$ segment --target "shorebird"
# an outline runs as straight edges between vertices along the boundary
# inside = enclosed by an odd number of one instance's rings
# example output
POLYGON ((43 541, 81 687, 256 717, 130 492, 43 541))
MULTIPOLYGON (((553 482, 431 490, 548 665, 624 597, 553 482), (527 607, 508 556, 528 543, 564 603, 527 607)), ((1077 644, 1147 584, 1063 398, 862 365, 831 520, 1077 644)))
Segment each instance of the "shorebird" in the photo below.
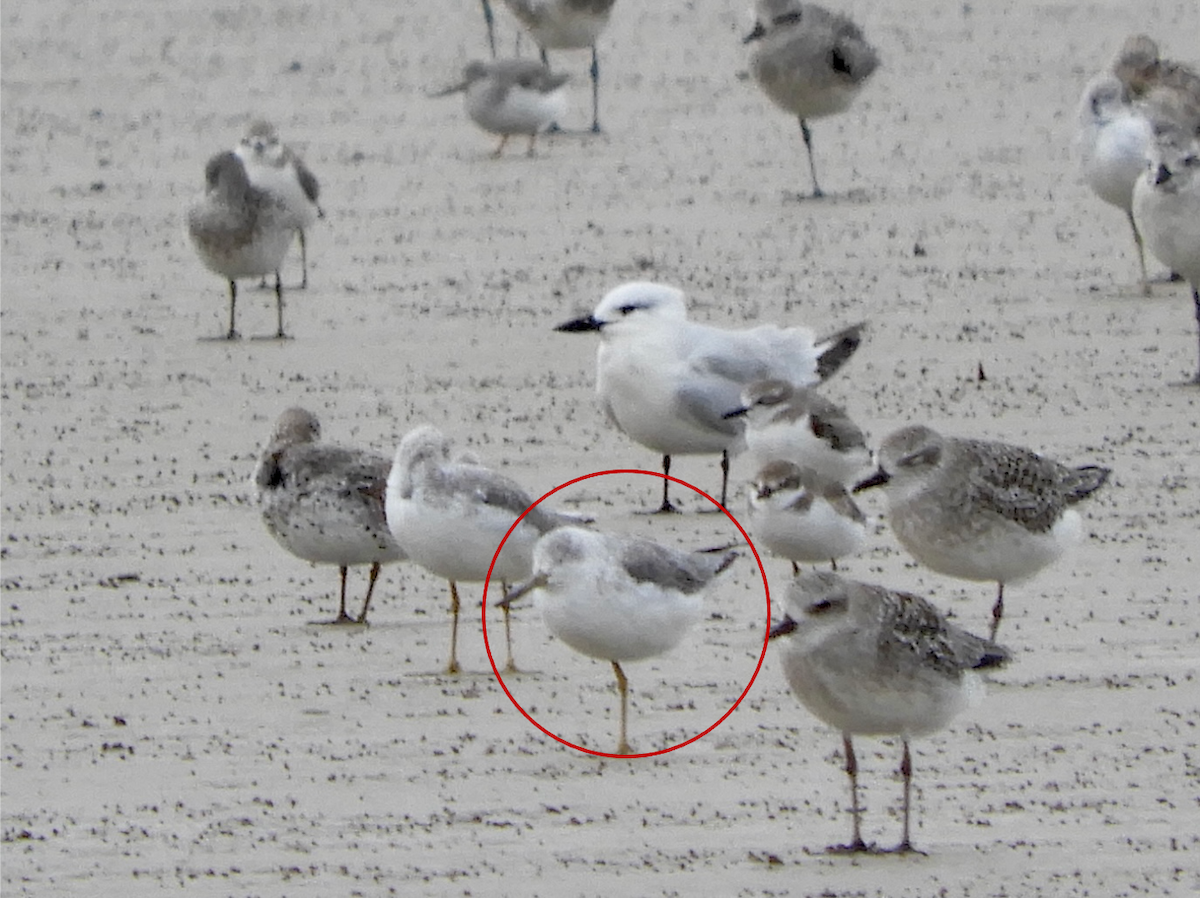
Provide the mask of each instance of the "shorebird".
POLYGON ((811 475, 818 480, 834 484, 847 484, 870 464, 870 453, 863 433, 847 414, 844 408, 828 400, 811 387, 797 386, 787 381, 767 379, 751 383, 741 392, 739 405, 724 414, 726 418, 741 418, 745 423, 745 454, 754 470, 773 462, 786 460, 811 470, 811 475))
POLYGON ((268 533, 288 552, 311 563, 338 565, 340 577, 340 603, 335 624, 366 623, 369 606, 382 564, 405 560, 407 556, 391 535, 385 518, 384 493, 390 462, 384 455, 320 442, 320 425, 316 416, 301 408, 289 408, 280 415, 254 472, 258 506, 268 533), (371 565, 366 595, 359 615, 351 618, 346 609, 346 581, 349 566, 371 565))
MULTIPOLYGON (((741 392, 751 382, 773 377, 804 385, 824 380, 841 367, 861 342, 862 325, 856 325, 820 341, 806 328, 782 328, 771 324, 743 330, 728 330, 688 321, 684 292, 658 283, 631 282, 609 291, 592 313, 557 326, 557 332, 599 332, 601 339, 597 354, 597 390, 608 417, 627 437, 663 455, 663 472, 669 474, 672 455, 722 453, 721 505, 726 505, 730 451, 738 449, 743 427, 741 420, 724 416, 738 405, 741 392)), ((661 513, 678 511, 669 501, 669 480, 664 480, 661 513)))
POLYGON ((505 608, 530 591, 549 631, 579 653, 611 663, 620 696, 620 730, 616 755, 628 755, 634 753, 627 739, 628 681, 620 663, 657 657, 673 649, 702 617, 702 599, 715 578, 737 558, 736 551, 684 552, 642 538, 564 527, 541 537, 534 549, 532 578, 509 592, 499 604, 505 608))
POLYGON ((878 450, 879 471, 854 487, 854 492, 885 485, 891 528, 904 548, 919 562, 939 573, 968 580, 998 582, 989 638, 995 638, 1004 610, 1004 584, 1029 578, 1061 556, 1067 547, 1081 538, 1081 516, 1072 507, 1104 485, 1111 470, 1098 466, 1068 467, 1021 447, 998 442, 944 437, 925 425, 901 427, 886 438, 878 450))
POLYGON ((766 548, 774 554, 791 561, 794 574, 799 572, 799 564, 830 561, 836 570, 836 559, 857 552, 865 540, 867 518, 853 500, 844 484, 819 478, 812 469, 802 468, 790 461, 771 461, 759 471, 753 482, 749 502, 748 528, 757 544, 766 548))
POLYGON ((529 139, 527 155, 534 156, 536 136, 548 128, 561 114, 566 105, 562 88, 568 79, 568 75, 554 74, 543 64, 532 60, 510 59, 490 62, 473 61, 467 65, 461 82, 435 95, 442 96, 460 92, 465 93, 465 106, 469 117, 481 128, 500 137, 500 142, 492 155, 498 158, 512 135, 526 135, 529 139))
MULTIPOLYGON (((502 584, 523 580, 531 575, 535 543, 541 536, 560 526, 587 522, 579 517, 533 505, 533 498, 513 480, 472 461, 450 459, 449 440, 432 425, 422 425, 408 432, 399 443, 387 480, 386 515, 393 536, 414 562, 447 581, 450 585, 452 625, 448 673, 458 673, 457 636, 460 602, 457 583, 486 581, 497 549, 514 522, 528 509, 519 526, 509 535, 490 575, 502 584)), ((508 647, 507 670, 515 670, 511 650, 510 629, 506 611, 505 630, 508 647)))
POLYGON ((1143 293, 1149 296, 1150 286, 1146 270, 1143 239, 1133 216, 1132 203, 1134 184, 1145 168, 1145 155, 1152 139, 1153 127, 1144 110, 1134 106, 1126 89, 1113 74, 1101 74, 1092 80, 1085 89, 1079 106, 1079 128, 1076 142, 1079 149, 1082 172, 1086 183, 1102 200, 1122 210, 1125 214, 1133 234, 1143 293))
POLYGON ((280 199, 289 215, 294 218, 302 257, 302 277, 299 289, 307 288, 307 271, 306 230, 319 218, 324 218, 324 213, 319 204, 319 183, 300 157, 289 147, 281 143, 273 125, 263 120, 255 120, 250 126, 234 152, 242 159, 251 185, 280 199))
MULTIPOLYGON (((1153 255, 1189 282, 1197 325, 1200 330, 1200 138, 1189 136, 1170 128, 1158 136, 1150 151, 1145 172, 1136 182, 1133 198, 1133 216, 1153 255)), ((1200 386, 1200 364, 1188 383, 1200 386)))
POLYGON ((203 264, 212 271, 227 279, 229 286, 229 327, 224 339, 231 340, 239 338, 235 325, 237 292, 236 279, 262 276, 274 273, 277 310, 277 338, 286 338, 283 326, 283 292, 279 269, 291 241, 294 228, 283 202, 272 193, 251 186, 242 160, 233 151, 214 155, 206 165, 206 194, 188 208, 186 218, 188 234, 203 264))
POLYGON ((789 0, 756 0, 756 24, 743 43, 755 44, 749 64, 754 78, 767 96, 775 105, 798 118, 810 165, 814 197, 824 196, 817 179, 809 120, 846 111, 879 64, 877 53, 865 40, 859 27, 849 19, 815 4, 789 0))
POLYGON ((1182 63, 1162 58, 1157 43, 1146 34, 1130 36, 1124 43, 1112 65, 1111 71, 1122 83, 1133 100, 1141 102, 1157 116, 1168 119, 1190 136, 1200 136, 1200 74, 1192 67, 1182 63))
POLYGON ((793 693, 818 718, 841 732, 851 792, 852 836, 850 843, 829 847, 832 852, 873 852, 881 850, 862 839, 856 760, 852 740, 855 735, 899 736, 902 743, 903 835, 893 852, 915 852, 910 835, 912 764, 909 739, 943 729, 958 713, 982 700, 983 684, 978 672, 1001 667, 1011 656, 1006 648, 966 632, 950 622, 923 597, 843 578, 831 572, 806 572, 790 583, 786 598, 787 613, 768 635, 781 646, 784 674, 793 693))
MULTIPOLYGON (((599 66, 596 42, 608 23, 615 0, 504 0, 505 4, 531 35, 539 48, 542 64, 548 65, 548 50, 590 49, 592 56, 590 72, 593 97, 593 111, 592 132, 597 133, 601 130, 598 117, 599 66)), ((493 14, 488 0, 482 0, 490 47, 495 58, 493 14)))

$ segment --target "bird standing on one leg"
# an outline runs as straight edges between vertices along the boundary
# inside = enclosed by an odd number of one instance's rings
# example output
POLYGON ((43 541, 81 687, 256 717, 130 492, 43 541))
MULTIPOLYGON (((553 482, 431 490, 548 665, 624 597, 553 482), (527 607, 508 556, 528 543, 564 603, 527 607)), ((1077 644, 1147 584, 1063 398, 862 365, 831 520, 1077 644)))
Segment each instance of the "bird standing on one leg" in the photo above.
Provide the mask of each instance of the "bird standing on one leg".
POLYGON ((750 65, 755 80, 774 104, 797 117, 809 160, 813 186, 812 196, 818 198, 824 195, 817 178, 809 120, 846 111, 879 64, 877 53, 865 40, 859 27, 849 19, 815 4, 789 0, 758 0, 756 7, 756 25, 743 43, 754 44, 750 65))

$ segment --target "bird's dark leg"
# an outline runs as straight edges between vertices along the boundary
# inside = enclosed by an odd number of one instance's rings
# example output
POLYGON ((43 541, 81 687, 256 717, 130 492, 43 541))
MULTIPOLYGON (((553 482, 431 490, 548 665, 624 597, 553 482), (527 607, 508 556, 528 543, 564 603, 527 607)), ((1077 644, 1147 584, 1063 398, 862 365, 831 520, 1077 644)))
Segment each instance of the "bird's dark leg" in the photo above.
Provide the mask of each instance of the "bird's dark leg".
POLYGON ((812 135, 810 127, 804 119, 800 119, 800 126, 803 140, 807 150, 813 186, 812 197, 817 198, 823 197, 824 193, 819 186, 816 171, 812 143, 812 135))
POLYGON ((487 31, 489 47, 493 60, 496 56, 496 51, 494 29, 494 15, 489 0, 481 0, 487 31))
POLYGON ((861 836, 861 819, 862 809, 859 803, 859 796, 857 775, 858 771, 857 762, 852 743, 852 738, 849 733, 843 733, 843 744, 845 756, 845 769, 850 781, 852 825, 852 840, 847 844, 843 845, 831 846, 829 850, 835 853, 850 853, 871 851, 870 847, 863 840, 861 836))
POLYGON ((307 289, 307 268, 306 239, 305 232, 302 228, 297 230, 302 260, 302 277, 299 289, 307 289))
MULTIPOLYGON (((663 485, 663 493, 662 504, 653 514, 677 513, 678 509, 669 502, 669 488, 670 482, 664 475, 663 485)), ((665 475, 669 475, 671 460, 670 455, 663 455, 663 470, 665 475)))
POLYGON ((592 133, 600 133, 601 129, 598 118, 599 74, 598 56, 596 47, 593 43, 592 50, 592 60, 590 72, 592 82, 593 102, 593 121, 591 127, 592 133))
POLYGON ((910 748, 907 738, 903 740, 903 750, 902 761, 900 770, 903 778, 903 823, 902 840, 895 848, 891 849, 891 853, 915 853, 924 854, 912 845, 910 837, 911 793, 911 784, 913 771, 910 748))
POLYGON ((998 593, 997 598, 992 610, 992 621, 989 634, 989 639, 994 640, 998 631, 1003 614, 1004 606, 1004 585, 1002 582, 998 584, 998 593))
POLYGON ((346 613, 346 590, 348 567, 343 565, 339 567, 340 581, 340 594, 339 611, 337 617, 332 623, 337 624, 351 623, 354 620, 346 613))
POLYGON ((382 566, 379 562, 374 562, 370 568, 368 587, 362 609, 357 622, 365 625, 368 611, 374 589, 382 566))
POLYGON ((728 450, 723 450, 720 466, 722 471, 721 506, 727 506, 727 489, 730 466, 728 450))
POLYGON ((456 651, 460 602, 456 584, 454 581, 450 581, 451 597, 451 611, 452 619, 450 653, 449 661, 446 672, 450 674, 456 674, 460 672, 456 651))
POLYGON ((277 305, 277 331, 275 335, 277 339, 285 339, 287 335, 284 330, 283 321, 283 313, 284 303, 282 281, 280 273, 277 269, 275 273, 275 290, 277 305))
MULTIPOLYGON (((1192 295, 1194 307, 1194 312, 1198 329, 1198 337, 1200 337, 1200 286, 1193 286, 1192 291, 1192 295)), ((1198 367, 1197 372, 1188 383, 1195 385, 1200 385, 1200 367, 1198 367)))
POLYGON ((229 293, 230 297, 229 310, 229 327, 225 339, 230 340, 235 340, 239 338, 235 326, 237 291, 236 281, 231 279, 229 282, 229 293))

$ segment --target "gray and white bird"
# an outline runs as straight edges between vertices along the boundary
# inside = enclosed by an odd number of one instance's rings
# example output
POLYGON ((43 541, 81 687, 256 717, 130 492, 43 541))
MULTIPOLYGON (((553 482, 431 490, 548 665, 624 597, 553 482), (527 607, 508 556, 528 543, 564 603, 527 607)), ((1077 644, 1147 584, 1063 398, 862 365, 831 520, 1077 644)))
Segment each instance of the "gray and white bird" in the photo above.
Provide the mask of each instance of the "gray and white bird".
POLYGON ((878 450, 879 471, 854 487, 855 492, 883 485, 888 501, 889 523, 898 540, 918 562, 937 572, 965 580, 998 582, 997 598, 993 607, 990 637, 994 639, 1004 612, 1004 584, 1028 579, 1057 559, 1082 536, 1082 519, 1073 506, 1101 488, 1112 471, 1100 466, 1068 467, 1022 447, 999 442, 945 437, 924 425, 901 427, 886 438, 878 450))
POLYGON ((406 553, 394 540, 385 519, 384 492, 391 463, 384 455, 320 442, 320 423, 313 413, 296 407, 285 410, 278 418, 253 474, 257 501, 266 530, 285 550, 310 563, 338 565, 340 577, 339 613, 331 624, 366 623, 369 604, 383 564, 406 560, 406 553), (348 567, 370 564, 367 592, 359 616, 351 617, 346 610, 346 584, 348 567))
POLYGON ((1149 295, 1143 240, 1133 216, 1132 201, 1134 184, 1145 168, 1145 156, 1152 139, 1153 127, 1144 109, 1133 105, 1129 92, 1117 77, 1108 72, 1095 77, 1086 87, 1079 103, 1077 145, 1084 181, 1101 200, 1124 211, 1132 231, 1143 293, 1149 295))
MULTIPOLYGON (((599 67, 596 43, 608 23, 615 0, 504 0, 505 4, 531 36, 539 48, 542 64, 548 66, 548 50, 590 49, 592 58, 590 73, 592 83, 593 105, 592 133, 601 131, 598 115, 599 93, 599 67)), ((495 58, 494 17, 489 0, 481 0, 487 26, 489 44, 495 58)))
POLYGON ((620 663, 643 660, 665 654, 676 646, 703 615, 703 598, 717 576, 737 558, 736 551, 686 552, 642 538, 587 530, 576 527, 562 527, 540 538, 534 552, 532 578, 510 591, 499 604, 504 608, 530 592, 548 630, 575 651, 611 663, 620 695, 620 730, 616 754, 627 755, 634 753, 627 739, 628 680, 620 663))
MULTIPOLYGON (((421 425, 408 432, 400 441, 386 484, 386 516, 392 535, 413 561, 450 583, 452 628, 447 673, 458 673, 457 636, 460 605, 458 582, 484 582, 489 576, 503 584, 520 581, 531 575, 534 547, 541 536, 559 527, 584 521, 580 517, 533 505, 533 498, 515 481, 475 462, 451 458, 449 440, 432 425, 421 425), (513 524, 528 509, 524 517, 504 543, 504 548, 491 567, 498 548, 513 524)), ((509 627, 506 613, 505 629, 508 652, 506 668, 514 671, 509 627)))
POLYGON ((984 689, 980 672, 1000 667, 1010 659, 1008 649, 958 628, 922 597, 840 577, 832 572, 804 572, 788 586, 785 616, 770 630, 770 637, 780 648, 784 675, 792 692, 815 716, 841 733, 851 791, 852 837, 849 843, 830 847, 833 852, 871 852, 881 850, 863 840, 856 760, 852 739, 855 735, 898 736, 902 742, 903 838, 891 852, 914 852, 910 830, 912 767, 909 739, 938 731, 948 725, 953 718, 982 699, 984 689))
MULTIPOLYGON (((1176 129, 1169 128, 1158 134, 1148 153, 1145 170, 1136 182, 1133 195, 1133 217, 1152 254, 1186 281, 1190 287, 1197 328, 1200 335, 1200 138, 1191 137, 1176 129)), ((1200 386, 1200 361, 1197 370, 1187 383, 1200 386)))
POLYGON ((277 197, 294 220, 302 259, 302 277, 299 289, 305 289, 308 282, 306 232, 324 213, 319 204, 320 185, 317 179, 294 150, 281 142, 274 126, 268 121, 254 120, 234 151, 243 161, 251 185, 277 197))
POLYGON ((229 287, 229 326, 224 339, 233 340, 239 337, 236 326, 237 279, 275 276, 277 323, 276 338, 286 338, 283 323, 283 291, 279 270, 295 229, 294 219, 282 198, 272 192, 251 185, 243 161, 234 152, 223 152, 212 157, 205 167, 206 190, 202 197, 190 205, 186 214, 186 231, 204 266, 227 280, 229 287))
POLYGON ((744 419, 745 458, 753 471, 776 461, 790 461, 799 467, 809 469, 815 479, 833 484, 848 484, 870 464, 870 452, 863 432, 850 418, 844 408, 825 398, 815 388, 798 386, 787 381, 767 379, 750 383, 741 393, 739 406, 725 413, 725 417, 744 419))
MULTIPOLYGON (((744 422, 725 414, 739 405, 741 393, 749 383, 773 377, 806 386, 824 380, 841 367, 861 343, 862 325, 855 325, 821 340, 803 327, 783 328, 770 324, 742 330, 723 329, 687 320, 686 294, 676 288, 658 283, 630 282, 609 291, 592 313, 558 325, 559 332, 599 332, 596 389, 609 420, 631 439, 662 454, 664 473, 669 474, 672 455, 722 454, 721 505, 726 504, 730 453, 740 449, 744 422)), ((678 510, 669 501, 669 481, 664 480, 663 497, 658 513, 678 510)))
POLYGON ((506 59, 489 62, 473 61, 465 67, 463 81, 436 94, 442 96, 460 92, 465 93, 465 108, 472 121, 482 129, 502 138, 492 156, 499 157, 510 137, 523 134, 529 138, 527 155, 534 156, 536 138, 562 115, 566 102, 562 88, 568 79, 568 75, 552 73, 545 64, 525 59, 506 59))
POLYGON ((846 485, 821 478, 811 469, 801 467, 790 461, 779 460, 768 463, 758 472, 751 485, 747 526, 755 542, 778 556, 792 561, 793 574, 798 573, 800 563, 830 562, 835 568, 837 559, 857 552, 865 542, 867 518, 850 495, 846 485))
POLYGON ((756 25, 743 41, 753 46, 750 62, 751 71, 760 88, 775 105, 798 118, 810 165, 814 197, 824 196, 817 178, 809 120, 844 112, 848 108, 879 65, 878 54, 866 41, 859 27, 848 18, 812 3, 803 3, 798 0, 756 0, 756 25))

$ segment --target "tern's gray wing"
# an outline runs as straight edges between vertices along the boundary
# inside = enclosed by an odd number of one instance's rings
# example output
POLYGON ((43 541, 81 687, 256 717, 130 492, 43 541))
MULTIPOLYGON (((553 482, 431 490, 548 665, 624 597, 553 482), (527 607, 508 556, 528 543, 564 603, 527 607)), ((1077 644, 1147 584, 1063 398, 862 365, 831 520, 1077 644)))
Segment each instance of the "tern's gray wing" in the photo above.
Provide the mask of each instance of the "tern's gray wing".
POLYGON ((726 412, 737 404, 741 386, 736 383, 711 378, 704 381, 690 381, 677 390, 674 397, 675 408, 680 417, 707 430, 735 437, 742 432, 744 425, 740 418, 726 418, 726 412))
POLYGON ((736 552, 718 553, 689 553, 663 546, 648 540, 631 539, 624 542, 619 555, 620 563, 631 578, 640 583, 648 582, 687 594, 692 594, 701 590, 736 558, 736 552))

